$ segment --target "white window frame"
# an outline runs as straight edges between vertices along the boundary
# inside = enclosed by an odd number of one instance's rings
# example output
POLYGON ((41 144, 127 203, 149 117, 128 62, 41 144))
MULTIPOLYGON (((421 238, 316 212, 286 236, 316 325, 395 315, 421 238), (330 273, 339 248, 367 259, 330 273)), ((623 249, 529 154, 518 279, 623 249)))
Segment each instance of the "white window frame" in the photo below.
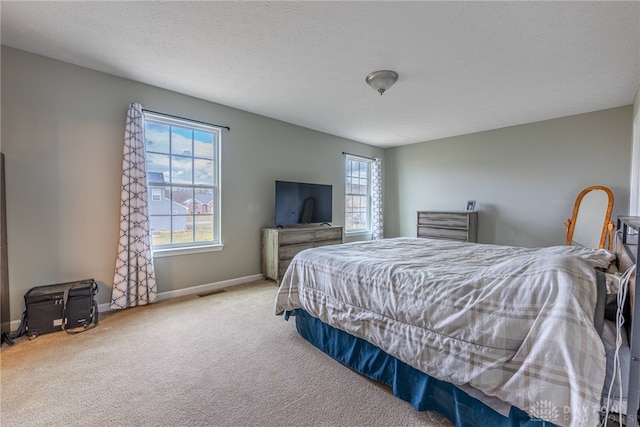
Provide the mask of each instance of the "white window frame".
MULTIPOLYGON (((213 185, 206 185, 191 183, 172 183, 170 177, 162 186, 170 190, 174 187, 212 190, 214 210, 206 215, 212 215, 212 230, 213 240, 197 241, 182 243, 172 243, 160 245, 153 244, 153 257, 160 257, 193 253, 216 251, 224 249, 221 239, 221 163, 222 128, 196 121, 192 121, 158 113, 144 111, 145 129, 147 121, 212 133, 214 136, 212 161, 214 166, 213 177, 213 185)), ((174 216, 180 216, 178 210, 170 209, 170 213, 163 213, 162 216, 170 216, 172 225, 174 216)), ((145 146, 146 154, 158 154, 165 155, 168 153, 156 152, 148 149, 145 136, 145 146)), ((195 154, 192 145, 191 156, 192 162, 196 159, 209 159, 195 154)), ((169 174, 171 175, 171 168, 172 156, 177 153, 171 153, 171 147, 168 154, 170 159, 169 174)), ((196 220, 196 215, 192 214, 192 221, 196 220)), ((171 190, 167 196, 171 200, 171 190)), ((149 218, 156 216, 150 212, 149 218)), ((184 152, 179 154, 184 157, 184 152)))
POLYGON ((373 159, 347 154, 345 156, 345 228, 344 226, 345 235, 349 235, 370 233, 373 231, 372 216, 372 167, 373 159), (366 201, 367 205, 366 209, 366 213, 368 228, 349 228, 349 223, 348 216, 350 213, 347 206, 349 196, 361 196, 361 193, 352 193, 348 192, 348 188, 349 188, 347 180, 349 176, 347 175, 348 168, 353 161, 361 162, 367 164, 367 188, 366 201))
MULTIPOLYGON (((640 216, 640 138, 640 110, 639 108, 634 118, 633 127, 631 163, 630 200, 630 205, 629 214, 632 216, 640 216)), ((639 92, 638 91, 640 97, 640 90, 639 92)))

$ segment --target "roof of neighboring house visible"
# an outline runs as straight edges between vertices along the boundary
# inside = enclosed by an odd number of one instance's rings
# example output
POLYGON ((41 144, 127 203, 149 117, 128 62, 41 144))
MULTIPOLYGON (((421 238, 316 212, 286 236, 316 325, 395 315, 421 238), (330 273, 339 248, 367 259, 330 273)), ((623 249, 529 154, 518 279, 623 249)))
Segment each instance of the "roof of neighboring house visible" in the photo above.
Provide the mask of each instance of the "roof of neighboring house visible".
MULTIPOLYGON (((213 198, 213 194, 196 194, 195 196, 195 200, 200 203, 203 204, 207 204, 211 202, 213 198)), ((190 203, 193 199, 189 199, 182 203, 186 204, 190 203)))
POLYGON ((164 183, 164 177, 163 173, 159 172, 148 172, 148 181, 152 183, 164 183))

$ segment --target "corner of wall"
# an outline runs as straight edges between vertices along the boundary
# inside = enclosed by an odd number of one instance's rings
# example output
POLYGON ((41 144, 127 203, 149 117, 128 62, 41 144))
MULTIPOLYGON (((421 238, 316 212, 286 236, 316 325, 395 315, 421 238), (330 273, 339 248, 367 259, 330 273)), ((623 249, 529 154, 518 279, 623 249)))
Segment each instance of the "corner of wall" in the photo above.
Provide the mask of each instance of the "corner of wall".
POLYGON ((640 84, 637 89, 634 101, 633 108, 633 116, 635 122, 636 116, 637 118, 639 113, 640 115, 640 84))

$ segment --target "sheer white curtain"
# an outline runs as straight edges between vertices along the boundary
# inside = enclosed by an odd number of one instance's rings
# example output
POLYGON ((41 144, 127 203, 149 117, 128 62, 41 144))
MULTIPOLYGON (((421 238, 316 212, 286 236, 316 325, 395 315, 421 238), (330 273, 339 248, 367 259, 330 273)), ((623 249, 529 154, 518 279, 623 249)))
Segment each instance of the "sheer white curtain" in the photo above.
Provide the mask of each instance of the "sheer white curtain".
POLYGON ((157 291, 153 261, 148 213, 146 173, 146 156, 144 144, 144 121, 142 107, 139 103, 131 103, 128 109, 124 141, 119 244, 115 268, 114 279, 111 301, 111 308, 115 309, 147 304, 155 302, 157 298, 157 291))
POLYGON ((382 193, 383 189, 382 174, 382 160, 379 158, 374 158, 372 165, 372 223, 373 232, 372 235, 372 239, 374 240, 383 238, 383 206, 382 193))

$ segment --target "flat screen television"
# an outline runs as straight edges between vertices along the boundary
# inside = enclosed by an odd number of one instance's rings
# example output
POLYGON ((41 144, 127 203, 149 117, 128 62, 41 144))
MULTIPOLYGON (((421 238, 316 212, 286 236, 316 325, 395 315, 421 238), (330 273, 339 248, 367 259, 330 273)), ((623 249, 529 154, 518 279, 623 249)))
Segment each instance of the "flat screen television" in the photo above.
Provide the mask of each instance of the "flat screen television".
POLYGON ((282 226, 306 224, 315 224, 330 223, 332 220, 332 185, 282 181, 275 181, 275 222, 277 226, 282 226))

